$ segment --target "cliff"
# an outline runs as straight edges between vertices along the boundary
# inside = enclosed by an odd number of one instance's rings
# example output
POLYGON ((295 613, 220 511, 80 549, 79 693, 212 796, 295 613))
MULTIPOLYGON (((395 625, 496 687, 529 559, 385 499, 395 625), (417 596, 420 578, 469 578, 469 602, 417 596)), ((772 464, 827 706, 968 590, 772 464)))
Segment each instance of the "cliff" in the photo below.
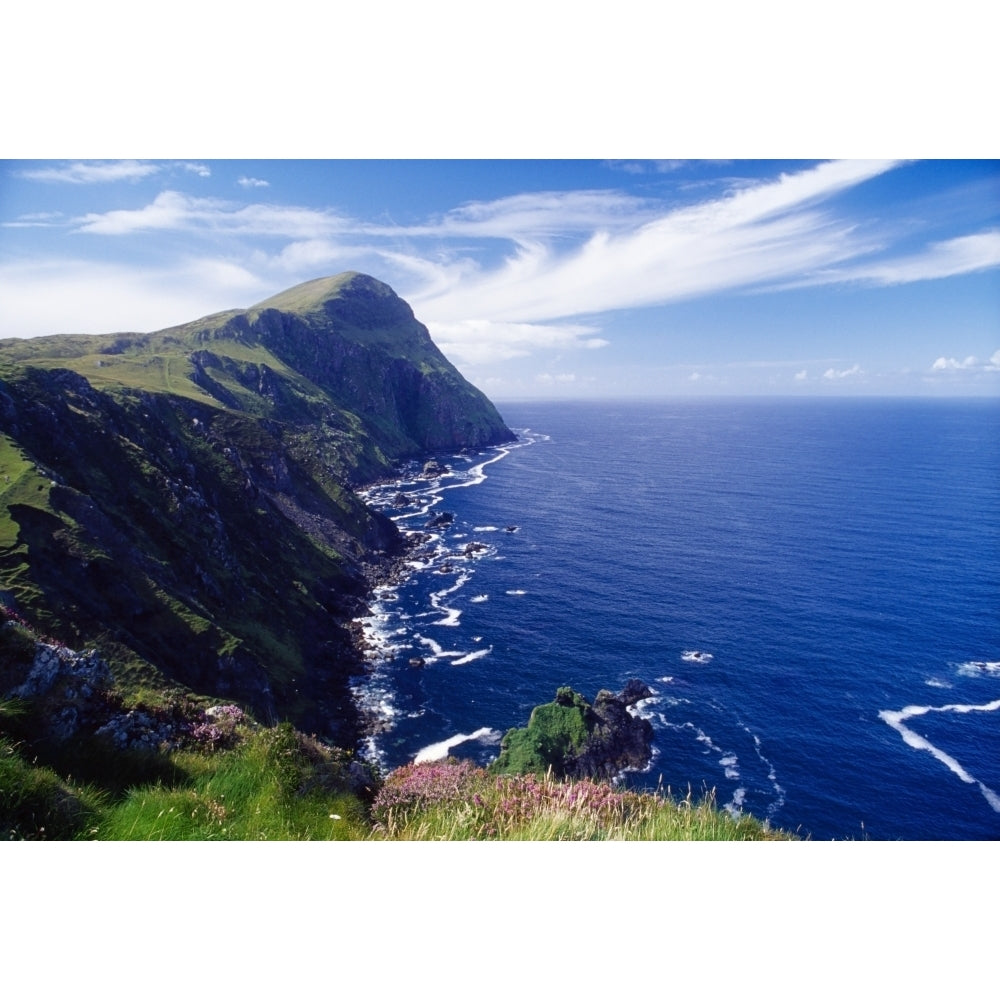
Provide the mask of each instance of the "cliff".
POLYGON ((347 622, 360 610, 370 583, 402 545, 394 524, 361 502, 353 487, 389 473, 400 460, 444 449, 483 447, 514 438, 491 403, 445 359, 406 303, 381 281, 353 272, 305 283, 245 310, 231 310, 155 333, 64 336, 0 341, 0 600, 45 635, 74 648, 96 647, 107 659, 117 687, 129 691, 188 692, 239 701, 265 720, 281 718, 350 746, 357 737, 357 721, 346 684, 358 664, 347 622))

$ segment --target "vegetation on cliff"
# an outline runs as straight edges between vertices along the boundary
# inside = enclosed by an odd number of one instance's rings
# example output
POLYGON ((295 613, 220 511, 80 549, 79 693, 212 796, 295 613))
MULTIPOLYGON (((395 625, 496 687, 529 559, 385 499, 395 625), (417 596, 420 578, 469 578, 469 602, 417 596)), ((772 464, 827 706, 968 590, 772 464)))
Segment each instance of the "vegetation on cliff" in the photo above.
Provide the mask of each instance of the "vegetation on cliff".
MULTIPOLYGON (((294 731, 288 724, 260 728, 247 721, 238 742, 229 748, 171 751, 168 770, 148 755, 149 776, 123 789, 113 790, 66 775, 64 769, 45 764, 9 736, 0 736, 0 839, 211 840, 770 840, 790 838, 749 816, 732 815, 716 807, 710 795, 700 800, 618 790, 607 783, 586 779, 560 781, 549 775, 497 775, 462 760, 409 766, 391 772, 373 797, 353 782, 351 756, 294 731)), ((0 730, 11 708, 0 705, 0 730)))
POLYGON ((389 473, 396 462, 438 449, 483 446, 513 438, 492 404, 447 362, 407 304, 376 279, 352 272, 301 285, 246 310, 232 310, 153 334, 72 335, 0 341, 0 600, 45 634, 74 648, 97 647, 108 660, 119 690, 173 698, 183 691, 242 702, 264 720, 287 718, 303 728, 352 746, 359 726, 347 685, 359 661, 347 623, 359 612, 371 581, 401 544, 393 523, 363 504, 353 487, 389 473))
MULTIPOLYGON (((785 835, 752 818, 716 809, 710 795, 702 800, 631 792, 590 778, 560 780, 554 773, 518 773, 509 759, 502 772, 454 760, 401 767, 383 777, 349 751, 294 729, 288 722, 264 726, 236 704, 211 704, 192 695, 168 705, 125 699, 101 685, 107 667, 94 655, 75 653, 42 641, 25 623, 9 615, 0 628, 0 839, 64 840, 727 840, 786 839, 785 835)), ((586 702, 565 688, 559 708, 582 712, 586 702)), ((535 721, 552 713, 536 710, 535 721)))

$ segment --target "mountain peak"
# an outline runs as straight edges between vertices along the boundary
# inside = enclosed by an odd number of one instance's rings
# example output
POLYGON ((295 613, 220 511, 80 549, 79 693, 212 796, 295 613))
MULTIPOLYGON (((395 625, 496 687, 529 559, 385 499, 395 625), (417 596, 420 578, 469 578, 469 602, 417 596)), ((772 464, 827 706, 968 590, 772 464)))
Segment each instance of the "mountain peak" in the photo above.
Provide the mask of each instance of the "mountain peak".
POLYGON ((368 275, 355 271, 347 271, 339 274, 310 280, 278 293, 251 307, 248 312, 256 314, 269 309, 305 316, 317 313, 329 313, 342 300, 368 299, 374 301, 381 300, 392 307, 392 312, 398 312, 400 304, 410 316, 413 312, 396 294, 390 286, 368 275))

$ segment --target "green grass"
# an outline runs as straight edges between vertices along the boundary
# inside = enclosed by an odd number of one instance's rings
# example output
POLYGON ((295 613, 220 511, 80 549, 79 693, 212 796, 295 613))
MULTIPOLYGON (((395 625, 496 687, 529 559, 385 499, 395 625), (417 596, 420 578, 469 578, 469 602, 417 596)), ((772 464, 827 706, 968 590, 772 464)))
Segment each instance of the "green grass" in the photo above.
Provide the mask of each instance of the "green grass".
POLYGON ((568 687, 562 687, 557 690, 555 701, 534 707, 526 728, 510 729, 503 737, 500 756, 491 768, 498 773, 519 774, 533 773, 539 776, 554 768, 557 775, 562 776, 561 766, 574 753, 580 750, 586 742, 589 734, 588 720, 589 706, 583 697, 568 687))
POLYGON ((188 767, 190 778, 181 785, 172 787, 160 783, 134 788, 119 802, 108 809, 87 836, 110 840, 326 840, 363 839, 368 830, 364 805, 342 782, 342 761, 333 755, 310 758, 298 735, 287 724, 250 733, 238 748, 212 755, 191 752, 175 756, 188 767))
MULTIPOLYGON (((88 825, 99 812, 103 800, 100 792, 92 787, 64 780, 52 769, 29 762, 22 756, 16 743, 7 737, 0 736, 0 840, 67 840, 73 838, 88 825)), ((8 712, 1 711, 0 723, 8 712)))
POLYGON ((606 783, 584 780, 563 782, 549 776, 493 774, 464 760, 401 767, 387 775, 371 806, 354 792, 348 779, 351 754, 323 745, 284 724, 265 728, 246 720, 235 729, 236 743, 225 749, 190 749, 167 753, 119 751, 95 740, 49 752, 43 760, 24 742, 9 735, 13 730, 30 731, 30 706, 0 701, 0 839, 213 840, 508 841, 786 840, 795 838, 749 816, 718 810, 710 794, 699 800, 619 790, 606 783))
POLYGON ((51 482, 7 435, 0 433, 0 551, 13 548, 18 543, 19 527, 10 512, 10 506, 20 504, 50 511, 49 498, 51 482))

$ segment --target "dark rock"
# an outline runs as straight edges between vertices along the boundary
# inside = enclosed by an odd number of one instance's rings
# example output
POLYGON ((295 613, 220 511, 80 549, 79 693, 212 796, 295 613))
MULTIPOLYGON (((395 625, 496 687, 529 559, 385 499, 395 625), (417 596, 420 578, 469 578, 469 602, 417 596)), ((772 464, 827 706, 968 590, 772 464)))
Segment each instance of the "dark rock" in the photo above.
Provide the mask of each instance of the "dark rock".
POLYGON ((629 707, 652 694, 647 687, 638 680, 630 680, 623 691, 616 695, 604 689, 598 693, 592 707, 593 719, 588 719, 590 735, 583 749, 566 767, 566 776, 611 778, 625 770, 641 770, 648 766, 652 755, 652 741, 654 733, 650 722, 629 712, 629 707))
POLYGON ((631 679, 626 682, 625 686, 618 696, 618 699, 622 701, 626 706, 631 706, 642 700, 651 697, 653 693, 646 684, 637 679, 631 679))
POLYGON ((424 465, 422 471, 422 476, 426 478, 437 478, 447 474, 450 470, 448 466, 443 465, 435 460, 428 460, 424 465))

